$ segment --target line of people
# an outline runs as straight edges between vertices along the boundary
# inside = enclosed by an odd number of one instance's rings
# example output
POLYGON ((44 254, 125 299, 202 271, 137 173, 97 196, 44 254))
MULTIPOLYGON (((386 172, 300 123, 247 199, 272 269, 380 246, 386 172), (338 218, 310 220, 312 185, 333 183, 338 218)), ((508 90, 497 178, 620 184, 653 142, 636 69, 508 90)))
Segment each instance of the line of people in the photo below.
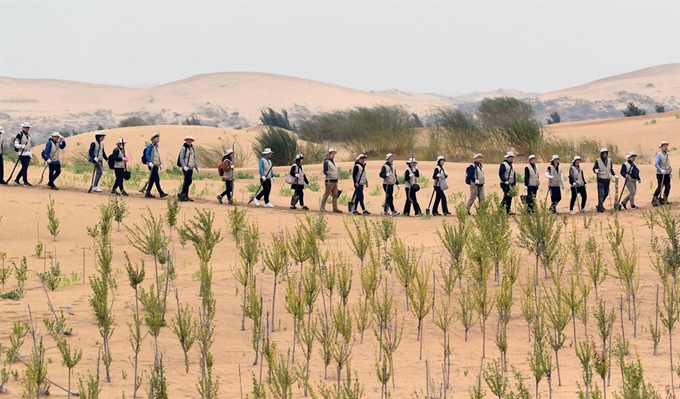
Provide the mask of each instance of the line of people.
MULTIPOLYGON (((412 157, 407 160, 403 176, 406 198, 402 214, 396 210, 394 202, 395 186, 397 191, 401 189, 399 177, 394 164, 394 154, 388 153, 379 171, 384 197, 381 214, 386 216, 411 215, 419 216, 423 214, 416 194, 420 191, 418 161, 412 157)), ((112 153, 107 155, 104 145, 106 131, 97 131, 88 151, 88 159, 94 166, 90 191, 101 192, 99 185, 103 172, 104 161, 115 173, 115 181, 110 194, 128 196, 123 183, 131 177, 127 165, 130 159, 126 152, 125 139, 118 140, 112 153)), ((150 173, 148 180, 140 191, 147 198, 156 198, 151 192, 154 185, 160 199, 168 196, 161 188, 159 172, 164 168, 159 147, 160 133, 153 133, 141 156, 141 162, 147 166, 150 173)), ((604 204, 609 195, 612 178, 618 184, 619 175, 615 172, 613 163, 606 148, 602 148, 592 168, 596 180, 598 199, 596 207, 597 212, 605 212, 604 204)), ((657 184, 652 201, 653 206, 667 204, 671 186, 672 172, 667 141, 662 141, 654 160, 657 184)), ((575 204, 580 212, 587 212, 587 179, 582 168, 580 156, 574 156, 566 173, 571 195, 568 213, 574 214, 575 204)), ((433 198, 432 216, 450 216, 445 192, 449 187, 445 156, 438 156, 432 175, 433 189, 427 209, 429 211, 433 198)), ((335 162, 336 150, 330 148, 323 162, 324 190, 319 211, 326 212, 327 199, 331 197, 332 213, 342 213, 337 202, 342 192, 338 187, 339 170, 335 162)), ((193 201, 189 196, 194 171, 200 172, 192 136, 186 136, 178 154, 177 165, 182 170, 183 180, 181 191, 178 195, 179 201, 193 201)), ((364 191, 369 185, 365 154, 359 154, 355 159, 352 175, 354 190, 349 206, 349 212, 358 215, 371 215, 366 208, 364 191)), ((616 199, 617 207, 634 210, 638 208, 635 202, 637 185, 641 180, 635 152, 630 152, 620 169, 620 175, 624 180, 625 197, 616 199)), ((286 178, 293 192, 289 209, 309 210, 304 198, 304 189, 310 182, 304 170, 304 154, 297 154, 286 178)), ((270 200, 272 184, 276 179, 273 172, 272 149, 265 148, 257 165, 261 183, 253 199, 255 206, 274 207, 270 200)), ((482 154, 475 154, 465 173, 465 182, 469 187, 469 197, 466 205, 469 214, 475 201, 484 201, 486 184, 482 154)), ((21 167, 14 181, 15 185, 31 186, 28 180, 28 167, 32 157, 31 125, 23 122, 22 130, 14 139, 13 145, 19 156, 14 168, 20 163, 21 167)), ((550 211, 556 214, 566 183, 559 155, 553 155, 545 171, 547 182, 546 202, 550 196, 550 211)), ((517 179, 513 152, 507 152, 499 167, 498 174, 503 194, 500 205, 510 214, 513 199, 516 194, 517 179)), ((54 190, 59 190, 55 183, 61 172, 60 151, 67 146, 61 134, 54 131, 41 154, 49 170, 47 186, 54 190)), ((534 208, 541 180, 536 155, 530 155, 524 171, 524 194, 519 197, 531 212, 534 208)), ((218 170, 226 187, 216 198, 221 205, 226 198, 228 204, 234 205, 233 196, 235 175, 234 150, 229 148, 222 158, 218 170)), ((2 165, 0 161, 0 184, 7 184, 13 174, 5 181, 2 165)), ((5 130, 0 129, 0 141, 5 130)), ((0 145, 0 160, 3 154, 0 145)))

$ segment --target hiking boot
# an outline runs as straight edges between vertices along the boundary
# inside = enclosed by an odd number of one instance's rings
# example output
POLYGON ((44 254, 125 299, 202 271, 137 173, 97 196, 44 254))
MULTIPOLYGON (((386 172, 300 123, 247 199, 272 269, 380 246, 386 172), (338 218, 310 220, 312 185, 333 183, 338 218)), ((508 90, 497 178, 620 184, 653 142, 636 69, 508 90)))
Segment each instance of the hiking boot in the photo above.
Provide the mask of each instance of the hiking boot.
POLYGON ((410 214, 406 213, 405 213, 400 216, 404 217, 410 217, 410 214))
POLYGON ((102 190, 98 187, 93 187, 93 191, 96 192, 101 192, 102 190))
POLYGON ((297 206, 291 205, 289 209, 293 210, 297 210, 299 208, 295 207, 297 206))
POLYGON ((418 213, 417 213, 413 216, 418 217, 422 216, 424 215, 420 212, 418 213))
MULTIPOLYGON (((441 216, 442 215, 437 212, 433 212, 432 215, 433 217, 437 216, 441 216)), ((468 214, 469 215, 470 215, 469 211, 468 214)))
POLYGON ((160 194, 160 198, 163 198, 168 196, 168 194, 164 192, 161 192, 160 194))
POLYGON ((622 203, 619 204, 621 207, 622 208, 626 210, 628 209, 626 204, 622 202, 622 203))
POLYGON ((276 207, 274 205, 270 203, 267 203, 263 206, 266 208, 272 208, 276 207))
POLYGON ((188 200, 188 199, 185 195, 181 194, 178 194, 177 197, 178 201, 183 202, 187 202, 188 200))
POLYGON ((8 183, 8 182, 4 180, 0 180, 0 185, 7 185, 8 183))
POLYGON ((122 196, 127 197, 129 196, 127 192, 123 191, 121 193, 122 196))
POLYGON ((19 186, 21 186, 21 183, 17 180, 15 180, 14 183, 14 185, 19 186))
POLYGON ((153 195, 148 192, 145 194, 145 198, 156 198, 155 195, 153 195))
POLYGON ((366 216, 367 216, 372 214, 369 212, 370 211, 364 210, 362 214, 366 216))
POLYGON ((631 210, 637 210, 640 208, 634 205, 632 205, 631 208, 631 210))
POLYGON ((26 181, 22 184, 27 187, 31 187, 33 185, 31 184, 27 181, 26 181))
POLYGON ((228 202, 229 205, 234 205, 234 203, 232 199, 229 199, 228 202))
POLYGON ((574 210, 570 210, 568 213, 571 215, 574 215, 575 213, 575 211, 574 210))
POLYGON ((56 185, 52 185, 49 187, 53 190, 59 190, 59 189, 56 185))
POLYGON ((444 212, 444 216, 450 216, 453 215, 449 212, 444 212))
POLYGON ((260 205, 260 201, 256 198, 254 198, 253 201, 256 207, 259 207, 260 205))
POLYGON ((216 197, 219 203, 221 204, 223 203, 222 201, 222 197, 223 199, 222 195, 217 195, 216 197))
POLYGON ((356 215, 361 215, 361 213, 355 210, 351 212, 353 213, 351 214, 356 215))
POLYGON ((191 198, 187 196, 185 196, 186 200, 190 202, 194 202, 195 201, 191 198))
POLYGON ((587 208, 583 208, 579 211, 582 213, 588 213, 588 212, 587 208))
POLYGON ((319 211, 322 213, 325 213, 326 211, 326 209, 325 208, 321 208, 319 211))
POLYGON ((331 212, 336 213, 343 213, 343 211, 339 209, 333 209, 333 211, 331 212))
POLYGON ((394 210, 391 214, 391 216, 395 217, 400 215, 400 213, 395 211, 394 210))
POLYGON ((307 211, 310 209, 306 206, 303 206, 302 209, 303 211, 307 211))
POLYGON ((117 196, 118 194, 116 190, 112 190, 110 193, 111 196, 117 196))

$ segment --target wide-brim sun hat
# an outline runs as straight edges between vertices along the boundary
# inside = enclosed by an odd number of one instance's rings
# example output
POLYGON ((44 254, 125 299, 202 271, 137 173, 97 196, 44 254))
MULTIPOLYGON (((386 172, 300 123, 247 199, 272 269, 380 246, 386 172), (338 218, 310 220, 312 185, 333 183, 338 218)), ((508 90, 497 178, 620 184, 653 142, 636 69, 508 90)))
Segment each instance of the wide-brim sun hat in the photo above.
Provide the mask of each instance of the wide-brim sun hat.
POLYGON ((600 150, 600 154, 605 153, 605 152, 608 153, 608 149, 606 148, 601 148, 600 150))
POLYGON ((5 132, 1 126, 0 129, 0 134, 5 133, 5 132))
POLYGON ((30 123, 26 122, 25 122, 23 123, 22 124, 22 128, 30 128, 32 127, 30 123))
POLYGON ((417 160, 413 158, 409 158, 406 162, 407 165, 409 165, 413 163, 418 163, 417 160))
POLYGON ((637 155, 634 151, 630 151, 627 155, 626 158, 637 157, 637 155))
POLYGON ((551 162, 555 160, 559 160, 560 159, 559 155, 556 154, 551 157, 551 162))
POLYGON ((395 155, 391 153, 388 153, 387 155, 386 153, 385 160, 387 160, 395 155))
POLYGON ((302 154, 297 154, 295 158, 296 162, 298 160, 304 159, 304 155, 302 154))
POLYGON ((446 161, 444 160, 446 160, 445 157, 440 155, 440 156, 437 157, 436 161, 437 163, 442 160, 446 161))
POLYGON ((511 152, 507 152, 504 157, 505 158, 515 157, 515 156, 514 152, 510 151, 511 152))
POLYGON ((51 137, 59 137, 62 135, 58 132, 53 132, 51 135, 51 137))
POLYGON ((474 155, 473 158, 473 159, 482 158, 483 158, 483 155, 480 153, 478 153, 474 155))
POLYGON ((334 149, 332 148, 329 149, 327 154, 336 153, 338 152, 334 149))
POLYGON ((228 149, 225 154, 225 156, 232 154, 234 152, 233 149, 228 149))
POLYGON ((194 136, 189 135, 185 137, 184 141, 190 141, 188 140, 194 141, 196 140, 192 137, 194 136))
POLYGON ((365 159, 368 157, 364 154, 359 154, 356 159, 356 161, 358 161, 363 158, 364 159, 365 159))
POLYGON ((532 154, 530 156, 529 154, 528 160, 535 159, 537 158, 536 155, 532 154))
POLYGON ((575 155, 572 161, 572 163, 578 160, 581 160, 581 157, 577 155, 576 157, 575 155))
POLYGON ((155 133, 151 136, 150 140, 152 140, 158 137, 160 137, 160 133, 155 133))
POLYGON ((104 130, 100 130, 95 133, 95 137, 102 136, 106 136, 106 132, 104 130))
POLYGON ((117 144, 126 144, 126 141, 122 138, 118 140, 117 144))
POLYGON ((262 150, 262 154, 265 155, 269 154, 273 154, 273 151, 269 148, 265 148, 263 152, 262 150))
POLYGON ((663 141, 659 144, 659 148, 665 145, 669 145, 669 142, 667 141, 663 141))

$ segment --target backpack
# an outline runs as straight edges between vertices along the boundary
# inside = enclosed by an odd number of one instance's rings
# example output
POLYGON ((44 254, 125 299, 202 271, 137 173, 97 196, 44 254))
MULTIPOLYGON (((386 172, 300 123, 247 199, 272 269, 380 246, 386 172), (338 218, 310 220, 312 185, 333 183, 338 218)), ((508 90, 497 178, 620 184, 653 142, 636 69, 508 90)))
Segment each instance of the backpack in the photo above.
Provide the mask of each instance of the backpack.
POLYGON ((471 183, 471 179, 467 172, 467 171, 466 169, 465 178, 465 184, 470 185, 471 183))
MULTIPOLYGON (((23 137, 23 132, 22 132, 16 135, 15 140, 17 140, 21 145, 22 135, 23 137)), ((19 148, 18 148, 15 146, 13 146, 13 147, 16 152, 20 152, 19 148)))
POLYGON ((178 154, 176 165, 176 166, 181 168, 182 167, 180 159, 180 155, 178 154))
POLYGON ((141 161, 143 164, 147 164, 146 155, 146 149, 148 149, 148 145, 142 153, 141 160, 141 161))
POLYGON ((107 162, 110 169, 114 169, 114 167, 116 160, 119 156, 119 149, 116 147, 113 151, 113 153, 108 158, 107 162))
POLYGON ((224 175, 224 171, 223 164, 221 161, 218 165, 217 170, 218 168, 218 173, 221 177, 222 176, 224 175))

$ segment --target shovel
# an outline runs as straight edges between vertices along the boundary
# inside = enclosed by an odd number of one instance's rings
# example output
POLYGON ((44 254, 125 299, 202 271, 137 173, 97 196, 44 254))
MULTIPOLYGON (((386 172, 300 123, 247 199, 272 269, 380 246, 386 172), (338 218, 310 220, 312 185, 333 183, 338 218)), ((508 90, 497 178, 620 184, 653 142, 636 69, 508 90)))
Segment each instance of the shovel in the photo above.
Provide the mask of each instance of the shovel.
POLYGON ((435 192, 434 188, 430 198, 428 205, 428 207, 426 209, 426 216, 430 216, 431 212, 430 208, 432 203, 432 202, 435 192))
MULTIPOLYGON (((621 191, 620 196, 619 194, 617 200, 613 207, 614 207, 615 211, 620 211, 621 209, 621 200, 625 190, 625 184, 623 188, 621 191)), ((618 179, 615 183, 615 190, 618 195, 618 193, 618 179)))

